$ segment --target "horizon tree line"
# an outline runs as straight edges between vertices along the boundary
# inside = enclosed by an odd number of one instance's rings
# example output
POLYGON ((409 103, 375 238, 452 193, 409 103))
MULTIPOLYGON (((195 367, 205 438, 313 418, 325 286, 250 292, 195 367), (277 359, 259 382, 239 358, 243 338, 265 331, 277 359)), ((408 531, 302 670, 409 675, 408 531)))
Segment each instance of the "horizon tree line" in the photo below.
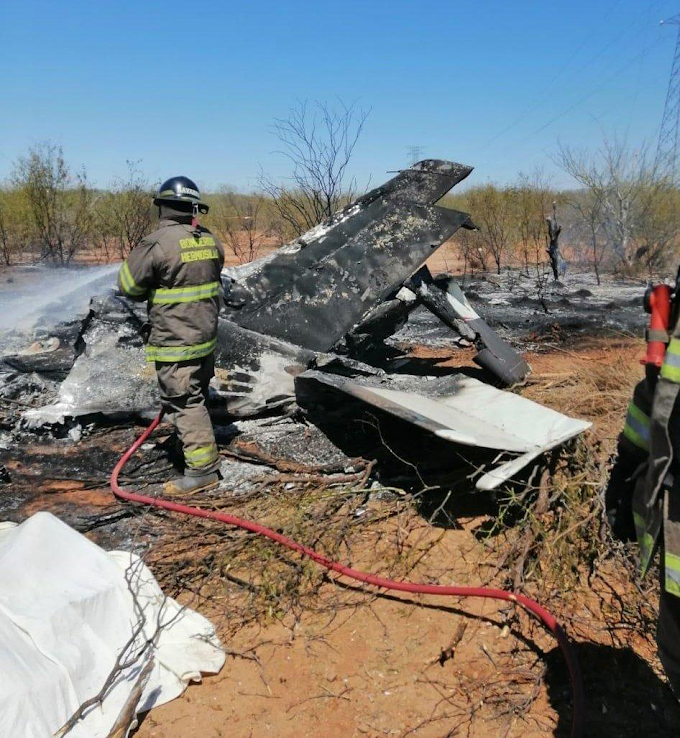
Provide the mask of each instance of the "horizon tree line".
MULTIPOLYGON (((658 273, 669 267, 680 254, 680 190, 675 182, 656 170, 645 149, 635 151, 623 141, 605 139, 598 152, 588 152, 560 145, 553 161, 578 185, 572 190, 556 191, 541 170, 529 175, 520 173, 511 185, 485 184, 445 196, 440 204, 469 212, 478 230, 458 232, 454 240, 465 270, 500 272, 511 265, 542 282, 547 278, 549 231, 546 221, 555 203, 563 230, 561 239, 572 261, 592 269, 598 280, 605 270, 631 275, 658 273)), ((126 161, 126 175, 114 179, 106 190, 92 187, 84 167, 76 169, 69 165, 60 146, 47 142, 35 146, 16 160, 11 175, 0 188, 0 261, 7 265, 22 259, 64 265, 86 256, 106 261, 125 257, 153 227, 154 211, 151 203, 155 186, 143 173, 140 161, 126 161)), ((370 113, 340 102, 336 104, 298 102, 287 118, 277 119, 272 128, 291 173, 282 183, 262 171, 256 192, 240 192, 227 186, 204 194, 212 209, 204 219, 207 226, 216 231, 238 263, 245 263, 309 230, 362 193, 350 171, 352 158, 370 113)))

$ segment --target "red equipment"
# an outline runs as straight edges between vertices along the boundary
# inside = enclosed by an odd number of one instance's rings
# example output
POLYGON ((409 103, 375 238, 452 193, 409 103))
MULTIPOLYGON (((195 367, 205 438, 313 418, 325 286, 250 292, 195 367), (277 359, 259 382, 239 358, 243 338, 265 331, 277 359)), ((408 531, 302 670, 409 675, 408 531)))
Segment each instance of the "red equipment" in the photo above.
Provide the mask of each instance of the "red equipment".
POLYGON ((644 307, 646 312, 650 314, 649 324, 645 334, 647 345, 646 356, 639 362, 645 365, 660 368, 663 362, 669 338, 668 330, 670 321, 671 305, 671 287, 665 284, 654 285, 650 284, 644 296, 644 307))

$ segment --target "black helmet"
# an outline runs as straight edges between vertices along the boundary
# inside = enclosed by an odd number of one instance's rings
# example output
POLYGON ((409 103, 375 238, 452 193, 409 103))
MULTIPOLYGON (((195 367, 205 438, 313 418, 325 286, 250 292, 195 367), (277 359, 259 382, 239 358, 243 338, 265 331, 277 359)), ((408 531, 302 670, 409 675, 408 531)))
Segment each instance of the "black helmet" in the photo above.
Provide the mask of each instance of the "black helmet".
POLYGON ((169 179, 162 183, 153 201, 154 205, 168 204, 187 203, 197 208, 202 213, 207 213, 209 209, 208 205, 202 202, 199 190, 196 184, 189 178, 182 176, 177 176, 169 179))

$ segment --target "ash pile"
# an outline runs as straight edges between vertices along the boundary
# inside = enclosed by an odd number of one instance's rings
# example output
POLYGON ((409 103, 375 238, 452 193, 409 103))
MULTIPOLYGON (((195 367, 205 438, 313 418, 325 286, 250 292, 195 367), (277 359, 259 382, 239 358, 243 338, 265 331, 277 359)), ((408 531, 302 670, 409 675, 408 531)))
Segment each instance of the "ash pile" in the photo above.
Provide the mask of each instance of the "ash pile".
MULTIPOLYGON (((641 306, 647 282, 637 279, 604 280, 599 284, 593 272, 581 267, 570 266, 568 277, 562 281, 545 281, 545 277, 517 267, 504 267, 501 274, 475 274, 462 277, 460 283, 470 304, 500 336, 529 351, 539 350, 543 341, 537 343, 536 339, 550 338, 557 329, 562 335, 577 336, 600 336, 642 335, 646 326, 646 315, 641 306)), ((397 347, 416 344, 435 349, 451 346, 451 334, 430 311, 420 308, 412 312, 405 326, 386 342, 397 347)))
MULTIPOLYGON (((328 221, 259 261, 223 271, 225 302, 220 318, 210 407, 224 459, 219 493, 248 494, 262 482, 263 471, 285 483, 288 474, 322 475, 340 483, 359 480, 362 487, 387 485, 462 484, 489 491, 518 474, 533 460, 586 430, 588 423, 568 417, 499 388, 519 384, 531 370, 523 358, 484 321, 451 275, 432 276, 424 262, 460 228, 474 229, 470 215, 434 204, 472 172, 471 168, 444 160, 426 160, 398 173, 393 179, 356 200, 328 221), (449 346, 472 358, 476 367, 446 368, 411 358, 394 338, 409 325, 409 316, 425 313, 442 328, 449 346)), ((0 347, 1 413, 0 462, 18 469, 19 449, 42 437, 78 445, 100 431, 110 442, 120 430, 153 417, 160 408, 154 370, 144 359, 145 310, 107 289, 93 295, 85 314, 39 328, 38 334, 16 331, 0 347)), ((172 438, 164 438, 151 450, 158 474, 175 459, 172 438)), ((0 493, 0 510, 7 495, 0 493)))

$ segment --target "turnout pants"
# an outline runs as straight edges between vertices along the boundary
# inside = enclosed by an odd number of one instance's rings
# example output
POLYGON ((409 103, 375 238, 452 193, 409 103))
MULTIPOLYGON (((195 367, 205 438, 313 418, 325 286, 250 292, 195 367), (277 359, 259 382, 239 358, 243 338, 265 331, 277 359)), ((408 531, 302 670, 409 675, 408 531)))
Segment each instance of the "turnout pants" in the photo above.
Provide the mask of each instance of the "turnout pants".
POLYGON ((214 356, 212 354, 204 358, 176 363, 156 362, 156 369, 163 408, 177 431, 182 447, 185 465, 185 475, 190 476, 199 476, 217 471, 220 465, 212 423, 206 405, 209 381, 214 375, 214 356))
POLYGON ((680 599, 665 590, 662 576, 659 611, 657 625, 657 643, 659 656, 672 689, 676 697, 680 700, 680 599))

